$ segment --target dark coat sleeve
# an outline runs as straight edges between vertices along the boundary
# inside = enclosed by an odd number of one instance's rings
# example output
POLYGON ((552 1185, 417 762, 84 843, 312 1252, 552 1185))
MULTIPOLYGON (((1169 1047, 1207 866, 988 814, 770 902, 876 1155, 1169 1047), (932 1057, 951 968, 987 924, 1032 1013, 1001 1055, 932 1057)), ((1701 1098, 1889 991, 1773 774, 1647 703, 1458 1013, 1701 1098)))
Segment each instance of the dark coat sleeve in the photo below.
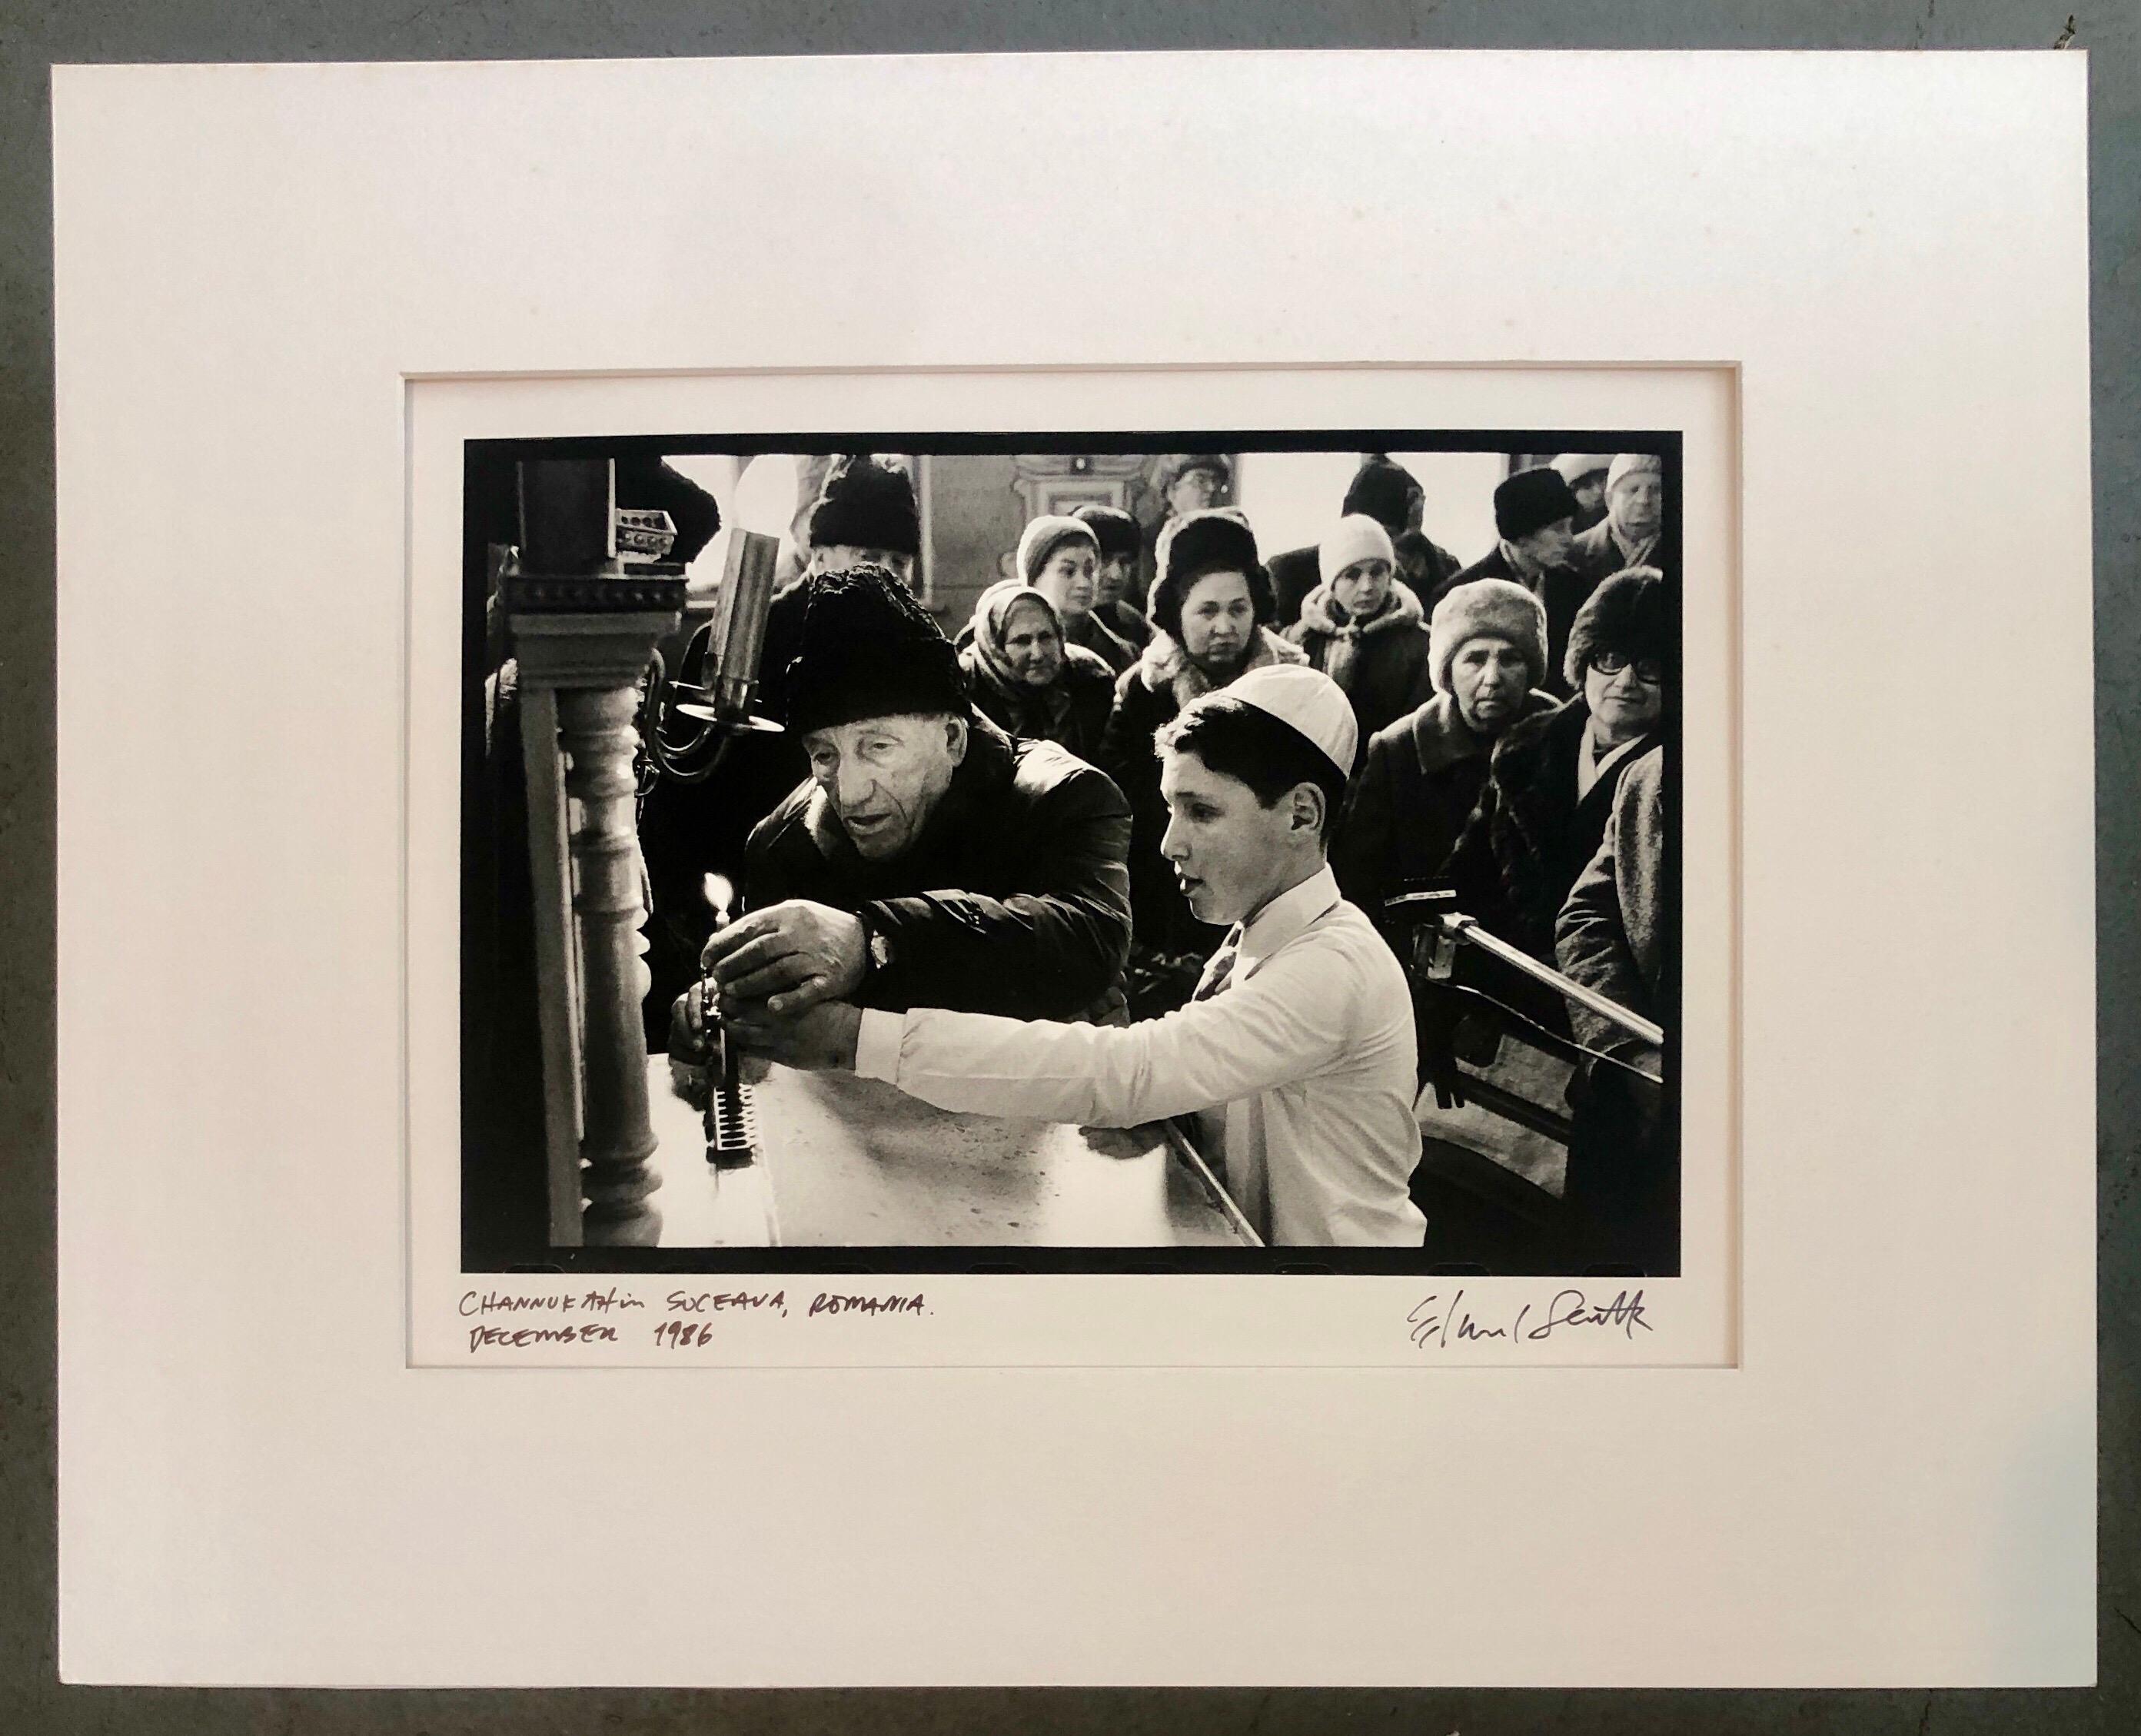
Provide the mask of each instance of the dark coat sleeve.
POLYGON ((1158 725, 1146 719, 1146 691, 1137 665, 1118 676, 1095 762, 1132 802, 1156 760, 1150 735, 1158 725))
POLYGON ((1499 932, 1507 922, 1502 873, 1494 846, 1499 804, 1498 784, 1490 775, 1480 789, 1478 799, 1443 868, 1443 874, 1458 893, 1458 907, 1462 913, 1474 917, 1489 929, 1499 932))
POLYGON ((1351 793, 1334 843, 1331 856, 1332 869, 1346 897, 1376 919, 1380 920, 1380 904, 1395 891, 1394 831, 1399 800, 1395 764, 1400 750, 1380 735, 1371 740, 1364 765, 1351 793))
POLYGON ((1026 1018, 1070 1019, 1079 1016, 1117 986, 1130 950, 1129 806, 1111 781, 1089 766, 1074 764, 1012 821, 1020 836, 1005 842, 1021 857, 1019 892, 999 898, 957 889, 877 901, 868 907, 871 920, 892 944, 893 963, 866 981, 863 998, 868 1005, 889 1007, 943 1006, 1026 1018))

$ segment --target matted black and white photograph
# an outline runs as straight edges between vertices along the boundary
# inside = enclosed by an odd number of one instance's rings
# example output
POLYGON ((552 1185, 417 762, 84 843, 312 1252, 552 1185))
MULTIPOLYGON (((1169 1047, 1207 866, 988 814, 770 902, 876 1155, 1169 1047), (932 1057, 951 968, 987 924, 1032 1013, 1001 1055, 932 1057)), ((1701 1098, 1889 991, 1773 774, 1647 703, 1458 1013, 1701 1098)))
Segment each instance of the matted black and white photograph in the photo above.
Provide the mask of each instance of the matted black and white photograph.
POLYGON ((1724 721, 1682 715, 1679 435, 1638 426, 1494 431, 1420 426, 1331 431, 627 437, 468 440, 462 480, 461 1247, 465 1271, 1331 1271, 1668 1277, 1681 1269, 1679 740, 1724 721))

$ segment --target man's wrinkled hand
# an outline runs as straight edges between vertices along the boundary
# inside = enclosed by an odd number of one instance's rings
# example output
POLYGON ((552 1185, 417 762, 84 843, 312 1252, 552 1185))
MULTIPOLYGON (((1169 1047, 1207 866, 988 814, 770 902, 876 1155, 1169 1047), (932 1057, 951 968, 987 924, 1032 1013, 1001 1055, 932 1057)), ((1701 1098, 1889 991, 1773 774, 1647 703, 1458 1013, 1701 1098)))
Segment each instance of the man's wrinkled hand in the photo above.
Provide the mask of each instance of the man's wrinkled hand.
POLYGON ((851 1004, 835 1001, 815 1005, 798 1014, 775 1015, 765 1006, 747 1006, 725 1021, 730 1037, 741 1046, 746 1059, 759 1057, 801 1070, 853 1070, 861 1018, 860 1010, 851 1004))
POLYGON ((868 963, 864 927, 858 917, 811 901, 789 900, 748 914, 716 932, 705 944, 701 966, 719 982, 724 1006, 760 1001, 776 1017, 801 1013, 824 1002, 851 996, 861 986, 868 963))

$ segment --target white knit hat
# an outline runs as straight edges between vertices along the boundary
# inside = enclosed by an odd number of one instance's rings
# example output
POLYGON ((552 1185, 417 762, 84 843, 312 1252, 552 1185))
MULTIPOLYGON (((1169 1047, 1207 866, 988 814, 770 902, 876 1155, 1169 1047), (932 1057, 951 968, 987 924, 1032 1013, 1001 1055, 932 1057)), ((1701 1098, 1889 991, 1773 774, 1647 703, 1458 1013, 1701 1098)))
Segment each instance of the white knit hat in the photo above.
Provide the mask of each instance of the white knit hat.
POLYGON ((1343 517, 1322 541, 1319 548, 1319 570, 1322 583, 1328 584, 1349 567, 1365 559, 1379 558, 1395 568, 1395 559, 1391 539, 1383 525, 1368 515, 1356 513, 1343 517))
POLYGON ((1263 711, 1292 728, 1330 760, 1342 779, 1351 777, 1358 745, 1358 727, 1352 707, 1341 689, 1329 676, 1302 664, 1273 664, 1250 669, 1210 696, 1240 701, 1263 711))
POLYGON ((1039 515, 1030 521, 1021 533, 1016 558, 1018 575, 1031 586, 1045 564, 1063 542, 1078 541, 1091 547, 1098 558, 1100 543, 1093 528, 1083 520, 1064 515, 1039 515))
POLYGON ((1622 453, 1614 457, 1608 470, 1607 486, 1608 494, 1628 475, 1646 472, 1662 475, 1662 460, 1657 455, 1622 453))
POLYGON ((1609 454, 1578 453, 1563 453, 1557 455, 1552 461, 1552 466, 1573 488, 1581 478, 1599 471, 1609 471, 1616 455, 1609 454))

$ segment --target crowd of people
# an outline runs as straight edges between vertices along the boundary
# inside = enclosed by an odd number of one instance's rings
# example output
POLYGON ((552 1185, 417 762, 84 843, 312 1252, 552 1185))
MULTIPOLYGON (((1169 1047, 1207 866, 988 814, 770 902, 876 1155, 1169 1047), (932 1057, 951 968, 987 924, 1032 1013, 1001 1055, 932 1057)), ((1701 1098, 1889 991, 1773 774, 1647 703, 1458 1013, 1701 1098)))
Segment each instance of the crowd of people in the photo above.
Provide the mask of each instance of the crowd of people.
POLYGON ((1513 470, 1493 491, 1496 543, 1465 565, 1423 533, 1423 489, 1400 464, 1366 455, 1317 544, 1265 555, 1222 456, 1189 455, 1165 480, 1169 510, 1154 537, 1126 511, 1095 504, 1031 521, 1009 566, 948 635, 914 596, 920 519, 903 470, 861 455, 828 475, 796 579, 774 602, 761 667, 760 705, 785 733, 757 739, 705 784, 654 790, 641 833, 652 881, 657 1006, 675 998, 680 1031, 719 1016, 746 1045, 794 1065, 849 1066, 947 1107, 1114 1125, 1192 1115, 1237 1202, 1273 1243, 1419 1245, 1435 1217, 1415 1171, 1462 1053, 1491 1081, 1494 1044, 1513 1034, 1568 1057, 1573 1119, 1560 1229, 1568 1258, 1656 1270, 1676 1257, 1675 1158, 1658 1127, 1656 1047, 1484 954, 1459 958, 1446 1001, 1402 969, 1410 935, 1387 902, 1405 891, 1445 886, 1484 930, 1647 1019, 1666 1011, 1664 744, 1677 609, 1661 462, 1649 454, 1569 454, 1513 470), (728 849, 741 861, 746 915, 711 933, 699 882, 728 849), (1504 1016, 1483 1048, 1479 1008, 1504 1016))

